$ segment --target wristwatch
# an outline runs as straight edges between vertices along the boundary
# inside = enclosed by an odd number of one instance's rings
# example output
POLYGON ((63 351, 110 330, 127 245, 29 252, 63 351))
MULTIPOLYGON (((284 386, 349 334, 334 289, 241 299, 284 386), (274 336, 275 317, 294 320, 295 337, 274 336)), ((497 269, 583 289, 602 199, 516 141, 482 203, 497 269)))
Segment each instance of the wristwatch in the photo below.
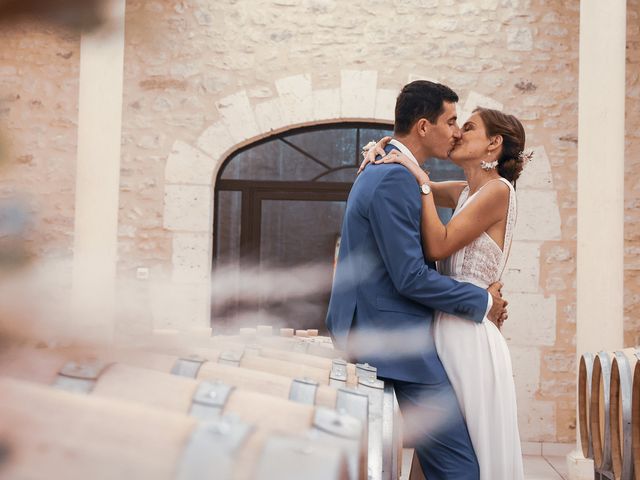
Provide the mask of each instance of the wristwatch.
POLYGON ((424 183, 420 185, 420 189, 421 193, 425 195, 429 195, 431 192, 431 188, 429 184, 428 183, 424 183))

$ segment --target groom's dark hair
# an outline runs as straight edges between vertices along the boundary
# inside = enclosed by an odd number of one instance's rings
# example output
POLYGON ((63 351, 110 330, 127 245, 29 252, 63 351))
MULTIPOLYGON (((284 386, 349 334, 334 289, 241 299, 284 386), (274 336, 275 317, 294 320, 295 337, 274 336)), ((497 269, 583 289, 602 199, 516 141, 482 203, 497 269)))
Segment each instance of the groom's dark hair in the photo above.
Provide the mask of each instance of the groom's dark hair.
POLYGON ((423 80, 416 80, 404 86, 397 98, 395 109, 395 113, 394 134, 408 134, 412 126, 421 118, 425 118, 432 124, 436 123, 438 117, 444 112, 444 101, 456 103, 459 99, 457 94, 447 86, 429 81, 423 80))

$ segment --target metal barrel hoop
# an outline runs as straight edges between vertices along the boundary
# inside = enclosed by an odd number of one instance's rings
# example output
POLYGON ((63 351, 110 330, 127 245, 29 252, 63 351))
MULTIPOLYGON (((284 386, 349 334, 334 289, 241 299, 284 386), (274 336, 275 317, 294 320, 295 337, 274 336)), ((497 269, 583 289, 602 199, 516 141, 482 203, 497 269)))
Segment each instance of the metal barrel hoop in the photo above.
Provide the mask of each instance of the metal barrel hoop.
POLYGON ((264 447, 253 478, 259 480, 303 478, 307 480, 320 480, 342 478, 345 460, 344 453, 334 445, 321 444, 305 438, 280 436, 274 436, 267 440, 264 447), (286 461, 281 460, 286 457, 286 461))
POLYGON ((177 359, 172 368, 170 373, 174 375, 187 377, 188 378, 197 378, 198 373, 202 365, 208 361, 204 358, 196 355, 189 355, 191 356, 181 357, 177 359))
POLYGON ((347 378, 348 380, 347 367, 347 362, 342 359, 333 359, 332 364, 331 370, 329 376, 329 385, 331 386, 342 387, 346 386, 347 378))
POLYGON ((384 436, 385 432, 384 423, 385 383, 381 380, 363 377, 359 377, 357 391, 366 394, 369 400, 369 432, 368 437, 369 447, 369 451, 376 454, 370 454, 368 463, 370 480, 390 480, 393 478, 391 468, 391 459, 389 453, 385 451, 385 443, 384 436))
POLYGON ((349 472, 349 477, 353 480, 357 480, 361 477, 360 464, 360 455, 361 451, 366 452, 362 443, 362 435, 363 425, 361 421, 349 415, 340 413, 335 410, 323 407, 316 407, 313 423, 313 427, 309 433, 310 438, 315 439, 328 438, 332 444, 339 445, 343 448, 347 455, 347 460, 349 472))
POLYGON ((192 403, 189 414, 201 420, 212 420, 220 417, 229 398, 235 387, 223 383, 218 381, 203 381, 198 386, 192 398, 192 403))
POLYGON ((226 416, 214 421, 198 422, 193 430, 183 453, 177 473, 176 480, 198 480, 203 478, 203 472, 215 472, 215 478, 221 480, 231 480, 233 476, 235 452, 239 450, 246 440, 253 433, 253 427, 232 416, 226 416))
POLYGON ((289 396, 289 400, 299 403, 314 405, 319 384, 316 380, 305 378, 303 379, 295 379, 292 381, 289 396))
POLYGON ((77 393, 82 393, 87 394, 91 392, 95 386, 99 377, 112 363, 108 363, 95 360, 87 362, 77 362, 71 361, 66 363, 60 370, 53 384, 53 387, 77 393))

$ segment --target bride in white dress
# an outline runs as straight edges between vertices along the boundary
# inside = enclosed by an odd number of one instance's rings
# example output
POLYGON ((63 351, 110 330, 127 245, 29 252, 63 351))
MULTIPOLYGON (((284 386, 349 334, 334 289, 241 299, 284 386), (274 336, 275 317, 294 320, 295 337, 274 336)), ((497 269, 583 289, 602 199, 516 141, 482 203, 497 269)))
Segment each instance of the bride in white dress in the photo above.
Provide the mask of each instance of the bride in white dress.
MULTIPOLYGON (((429 181, 434 195, 422 195, 422 242, 427 260, 437 260, 439 273, 486 288, 500 279, 509 253, 516 217, 515 182, 529 157, 523 153, 525 134, 521 123, 513 116, 494 110, 479 108, 462 127, 461 137, 450 154, 450 160, 464 170, 467 182, 430 182, 429 175, 400 152, 393 152, 379 160, 373 158, 388 141, 388 136, 370 150, 364 163, 401 163, 414 174, 419 185, 429 181), (441 223, 435 205, 455 208, 453 216, 446 226, 441 223)), ((524 478, 512 366, 508 347, 500 331, 501 321, 496 325, 486 318, 482 323, 475 323, 449 314, 437 313, 434 329, 435 345, 459 401, 479 464, 481 480, 519 480, 524 478)))

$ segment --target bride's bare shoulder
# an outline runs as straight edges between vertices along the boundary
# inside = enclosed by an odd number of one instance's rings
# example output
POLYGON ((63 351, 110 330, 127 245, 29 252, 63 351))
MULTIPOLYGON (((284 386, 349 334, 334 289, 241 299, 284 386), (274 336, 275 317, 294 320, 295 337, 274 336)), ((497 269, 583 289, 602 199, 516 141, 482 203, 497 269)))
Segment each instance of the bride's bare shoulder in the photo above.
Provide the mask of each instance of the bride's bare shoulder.
POLYGON ((496 197, 508 199, 512 188, 506 182, 501 179, 495 179, 486 183, 482 188, 482 190, 485 190, 487 195, 498 196, 496 197))
POLYGON ((478 193, 478 200, 482 203, 486 205, 488 204, 493 207, 506 207, 509 202, 511 190, 511 187, 503 181, 496 179, 497 180, 492 180, 485 184, 478 193))

